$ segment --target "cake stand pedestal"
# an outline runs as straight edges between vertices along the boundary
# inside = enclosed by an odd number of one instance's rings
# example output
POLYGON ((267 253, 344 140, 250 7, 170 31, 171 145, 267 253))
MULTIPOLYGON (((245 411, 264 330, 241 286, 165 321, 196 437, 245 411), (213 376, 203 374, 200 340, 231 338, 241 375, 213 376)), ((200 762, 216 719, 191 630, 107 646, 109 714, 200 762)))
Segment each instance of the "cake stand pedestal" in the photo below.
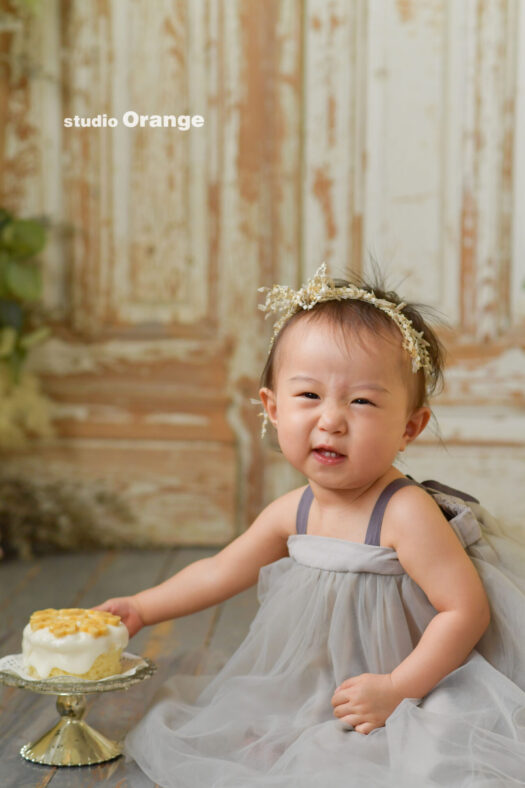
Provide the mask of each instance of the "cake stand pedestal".
MULTIPOLYGON (((43 680, 29 680, 10 672, 0 670, 0 682, 12 686, 43 694, 57 695, 56 707, 60 716, 59 721, 36 741, 23 746, 20 753, 23 758, 36 763, 55 766, 80 766, 101 763, 114 759, 122 754, 122 743, 108 739, 85 722, 83 718, 86 710, 86 695, 96 693, 127 689, 133 685, 153 675, 156 669, 150 659, 135 657, 139 667, 130 675, 114 677, 96 681, 77 680, 73 677, 62 676, 43 680)), ((124 668, 129 670, 132 655, 125 655, 129 664, 124 668)))

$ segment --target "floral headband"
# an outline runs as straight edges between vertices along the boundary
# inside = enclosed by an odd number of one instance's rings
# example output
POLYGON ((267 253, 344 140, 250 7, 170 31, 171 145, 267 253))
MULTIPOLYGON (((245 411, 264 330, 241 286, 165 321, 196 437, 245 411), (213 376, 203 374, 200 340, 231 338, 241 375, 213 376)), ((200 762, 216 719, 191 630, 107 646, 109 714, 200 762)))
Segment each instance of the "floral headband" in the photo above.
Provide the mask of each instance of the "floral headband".
MULTIPOLYGON (((402 334, 402 346, 412 358, 412 370, 415 374, 420 368, 432 376, 433 366, 427 348, 429 344, 421 332, 416 330, 413 323, 401 312, 406 305, 403 301, 398 304, 376 297, 374 293, 350 284, 338 288, 327 274, 326 264, 324 262, 311 279, 298 290, 282 285, 275 285, 271 288, 261 287, 258 292, 267 292, 265 304, 258 306, 269 317, 270 313, 283 313, 275 322, 268 352, 270 352, 277 336, 285 324, 293 315, 302 310, 311 310, 316 304, 333 300, 357 300, 369 303, 389 316, 402 334)), ((265 435, 269 417, 265 411, 263 421, 261 437, 265 435)))

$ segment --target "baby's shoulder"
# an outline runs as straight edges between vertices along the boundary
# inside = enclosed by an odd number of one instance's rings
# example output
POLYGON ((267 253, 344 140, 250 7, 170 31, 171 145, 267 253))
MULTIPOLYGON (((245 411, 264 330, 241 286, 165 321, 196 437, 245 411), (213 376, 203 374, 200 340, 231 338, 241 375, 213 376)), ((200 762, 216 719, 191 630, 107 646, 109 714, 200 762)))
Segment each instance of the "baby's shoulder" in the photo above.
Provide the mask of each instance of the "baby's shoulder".
POLYGON ((263 514, 268 519, 273 521, 282 532, 287 536, 296 533, 296 523, 297 511, 301 497, 307 485, 294 489, 280 496, 265 507, 263 514))
POLYGON ((433 497, 424 489, 415 485, 408 485, 396 491, 389 501, 384 514, 381 532, 381 544, 396 549, 400 541, 403 541, 413 535, 414 529, 432 531, 448 525, 447 520, 433 497))

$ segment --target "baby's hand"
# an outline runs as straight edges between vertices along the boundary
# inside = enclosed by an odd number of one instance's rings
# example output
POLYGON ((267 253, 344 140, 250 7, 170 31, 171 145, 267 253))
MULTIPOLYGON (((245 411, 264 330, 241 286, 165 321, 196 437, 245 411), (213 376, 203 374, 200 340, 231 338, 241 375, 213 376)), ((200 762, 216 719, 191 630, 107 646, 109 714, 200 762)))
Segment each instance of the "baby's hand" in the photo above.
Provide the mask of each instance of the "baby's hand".
POLYGON ((359 733, 367 734, 376 728, 383 726, 386 720, 401 701, 404 696, 395 688, 390 674, 372 674, 364 673, 345 680, 335 691, 331 701, 334 708, 334 715, 353 727, 359 733))
POLYGON ((101 610, 109 612, 120 617, 128 630, 130 638, 138 632, 145 625, 138 607, 132 597, 123 597, 119 598, 113 598, 106 601, 93 609, 101 610))

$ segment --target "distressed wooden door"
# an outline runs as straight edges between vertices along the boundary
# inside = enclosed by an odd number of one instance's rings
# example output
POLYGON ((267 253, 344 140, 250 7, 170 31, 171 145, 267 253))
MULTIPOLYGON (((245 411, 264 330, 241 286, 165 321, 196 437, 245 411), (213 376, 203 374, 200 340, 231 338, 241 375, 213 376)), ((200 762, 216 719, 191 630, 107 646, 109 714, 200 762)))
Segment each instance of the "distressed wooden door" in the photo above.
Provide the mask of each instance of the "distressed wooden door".
POLYGON ((525 474, 525 266, 525 148, 525 14, 518 0, 264 0, 103 0, 96 2, 45 0, 43 13, 27 29, 29 48, 43 65, 43 73, 10 79, 3 158, 3 192, 9 204, 28 213, 44 212, 65 223, 69 232, 54 235, 46 256, 46 302, 57 314, 55 337, 33 360, 54 403, 58 440, 36 452, 10 457, 11 467, 42 477, 74 478, 89 488, 100 479, 126 502, 136 519, 132 527, 154 541, 219 543, 247 525, 263 503, 301 480, 273 450, 260 444, 258 412, 251 403, 265 358, 269 329, 257 312, 258 286, 281 282, 297 286, 326 259, 333 274, 365 269, 372 254, 407 296, 436 306, 449 321, 441 332, 450 352, 447 387, 434 406, 441 433, 426 432, 399 466, 419 477, 436 477, 479 494, 495 512, 522 523, 525 503, 517 491, 525 474), (128 109, 147 114, 200 114, 206 124, 189 132, 159 128, 63 128, 63 117, 107 115, 120 118, 128 109))

